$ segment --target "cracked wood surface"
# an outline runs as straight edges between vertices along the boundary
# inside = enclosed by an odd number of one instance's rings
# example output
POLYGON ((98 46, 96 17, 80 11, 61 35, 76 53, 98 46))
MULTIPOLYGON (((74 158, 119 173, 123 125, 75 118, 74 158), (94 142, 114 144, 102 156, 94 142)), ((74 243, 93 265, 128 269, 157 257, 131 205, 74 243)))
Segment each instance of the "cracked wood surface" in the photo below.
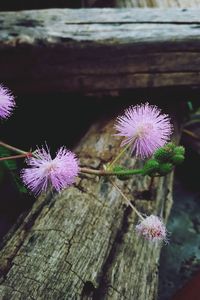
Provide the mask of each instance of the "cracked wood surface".
MULTIPOLYGON (((160 248, 139 238, 135 232, 135 225, 138 220, 134 212, 126 205, 118 192, 111 184, 108 178, 101 178, 90 175, 81 175, 75 186, 65 190, 60 194, 51 195, 40 197, 35 203, 31 211, 26 217, 6 238, 2 247, 0 263, 1 269, 0 292, 0 300, 27 300, 32 299, 65 300, 96 300, 100 299, 119 300, 125 299, 134 300, 155 300, 157 293, 158 272, 160 248)), ((165 221, 169 213, 172 202, 172 191, 173 173, 164 178, 156 178, 149 191, 150 179, 139 175, 125 181, 113 178, 132 202, 144 213, 148 215, 152 213, 159 215, 162 211, 165 221)), ((75 151, 80 158, 82 166, 100 167, 114 157, 119 150, 120 141, 114 137, 113 120, 109 121, 104 120, 92 126, 75 151)), ((139 165, 127 152, 122 161, 127 167, 139 165)))
POLYGON ((51 9, 34 11, 0 12, 0 81, 6 83, 9 87, 17 92, 29 93, 46 92, 80 92, 84 94, 109 94, 136 88, 172 86, 199 86, 200 78, 200 58, 199 54, 200 40, 200 11, 196 9, 125 9, 51 9))

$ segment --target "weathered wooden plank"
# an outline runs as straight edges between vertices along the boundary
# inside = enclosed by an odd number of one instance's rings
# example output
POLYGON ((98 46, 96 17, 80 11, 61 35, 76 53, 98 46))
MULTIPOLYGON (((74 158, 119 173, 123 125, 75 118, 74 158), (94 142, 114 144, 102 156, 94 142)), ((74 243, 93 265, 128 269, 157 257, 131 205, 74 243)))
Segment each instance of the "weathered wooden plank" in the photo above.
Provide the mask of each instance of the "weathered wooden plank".
POLYGON ((1 29, 6 26, 8 28, 13 26, 22 27, 27 25, 28 27, 41 26, 48 26, 53 27, 54 25, 77 24, 88 24, 109 23, 113 24, 134 23, 182 23, 191 24, 196 23, 200 23, 200 19, 199 10, 195 8, 186 9, 170 8, 153 8, 155 9, 147 8, 143 9, 139 8, 130 9, 124 8, 119 9, 105 8, 100 9, 96 8, 91 9, 49 9, 37 10, 14 12, 1 12, 0 17, 1 29))
MULTIPOLYGON (((57 79, 52 78, 51 80, 47 74, 45 82, 40 80, 40 79, 32 81, 28 79, 17 79, 13 80, 13 82, 9 81, 12 86, 14 90, 18 90, 24 93, 29 93, 31 90, 33 93, 56 92, 54 91, 63 92, 73 92, 77 91, 83 94, 94 95, 94 94, 103 95, 111 94, 116 96, 120 91, 124 91, 128 89, 143 88, 149 87, 151 88, 155 87, 178 86, 199 86, 200 78, 200 73, 194 72, 193 73, 189 72, 190 73, 173 73, 173 77, 171 73, 163 74, 157 73, 149 74, 145 74, 125 75, 120 78, 116 75, 110 76, 103 75, 99 76, 94 75, 86 76, 75 76, 75 78, 70 75, 70 78, 63 79, 55 78, 57 79)), ((174 101, 174 99, 168 99, 170 100, 174 101)))
MULTIPOLYGON (((23 299, 62 300, 96 300, 100 299, 119 300, 127 299, 132 300, 155 300, 157 292, 158 263, 160 250, 160 246, 156 246, 137 237, 134 229, 137 218, 131 209, 127 208, 117 190, 113 188, 108 179, 82 175, 76 185, 53 197, 41 198, 37 200, 32 210, 15 232, 8 236, 0 255, 1 276, 0 293, 0 299, 19 300, 23 299)), ((114 179, 124 192, 135 204, 142 211, 147 213, 162 214, 166 220, 172 203, 172 185, 173 173, 164 178, 156 179, 148 191, 150 180, 146 177, 136 176, 126 181, 114 179)), ((118 153, 120 141, 114 137, 113 121, 104 121, 94 125, 83 139, 76 150, 81 160, 81 164, 93 167, 100 167, 118 153)), ((135 166, 139 164, 127 152, 122 161, 126 166, 135 166)))
POLYGON ((199 24, 182 24, 184 25, 176 24, 142 23, 140 23, 115 24, 65 24, 63 29, 60 24, 54 24, 53 27, 49 25, 35 27, 21 26, 11 26, 11 34, 8 35, 7 27, 1 30, 1 48, 5 48, 9 46, 14 47, 19 44, 24 45, 34 45, 34 43, 39 46, 39 43, 44 43, 46 47, 49 46, 59 45, 67 48, 71 46, 75 48, 80 47, 77 43, 82 42, 82 48, 95 45, 98 46, 122 46, 126 45, 139 48, 149 47, 151 50, 155 43, 160 50, 162 46, 172 50, 175 48, 178 49, 178 46, 189 50, 197 48, 200 42, 199 32, 200 30, 199 24))
POLYGON ((0 35, 0 81, 4 82, 17 92, 78 91, 84 93, 109 93, 113 91, 118 92, 122 89, 130 89, 144 87, 199 85, 200 61, 199 57, 200 39, 200 10, 179 10, 135 9, 73 10, 64 10, 47 10, 0 13, 0 22, 1 26, 0 35))
POLYGON ((179 7, 185 8, 192 7, 200 7, 200 1, 198 0, 115 0, 115 6, 118 7, 163 7, 161 8, 170 7, 174 7, 172 8, 179 7))

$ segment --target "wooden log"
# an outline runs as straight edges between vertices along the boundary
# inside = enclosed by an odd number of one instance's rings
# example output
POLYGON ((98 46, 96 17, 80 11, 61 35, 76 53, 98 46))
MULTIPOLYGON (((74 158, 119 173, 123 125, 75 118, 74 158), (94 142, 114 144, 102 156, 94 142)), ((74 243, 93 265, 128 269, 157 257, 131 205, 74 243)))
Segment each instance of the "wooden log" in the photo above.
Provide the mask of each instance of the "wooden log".
MULTIPOLYGON (((68 189, 57 195, 38 198, 26 218, 21 220, 16 227, 5 239, 0 255, 1 276, 0 285, 0 299, 19 300, 25 299, 72 300, 106 299, 113 300, 122 299, 137 300, 155 300, 157 293, 157 283, 160 247, 159 245, 154 245, 138 237, 135 231, 135 225, 138 220, 134 212, 126 205, 117 190, 113 187, 108 178, 100 178, 92 176, 81 175, 75 186, 68 189)), ((150 188, 150 181, 149 177, 136 176, 126 181, 113 178, 131 201, 144 213, 162 215, 166 221, 172 202, 172 189, 173 173, 165 177, 155 179, 150 188)), ((109 161, 118 153, 120 141, 113 136, 113 121, 104 120, 94 125, 82 140, 76 150, 81 160, 81 164, 97 168, 109 161)), ((128 167, 141 165, 127 152, 121 162, 128 167)))
POLYGON ((14 12, 0 12, 0 19, 1 26, 0 35, 0 81, 5 83, 17 92, 29 93, 46 92, 80 92, 84 94, 96 93, 105 94, 138 88, 176 86, 199 86, 200 78, 200 60, 199 56, 200 36, 200 27, 199 10, 195 9, 184 10, 180 9, 105 9, 101 10, 97 9, 63 10, 53 9, 49 10, 14 12))

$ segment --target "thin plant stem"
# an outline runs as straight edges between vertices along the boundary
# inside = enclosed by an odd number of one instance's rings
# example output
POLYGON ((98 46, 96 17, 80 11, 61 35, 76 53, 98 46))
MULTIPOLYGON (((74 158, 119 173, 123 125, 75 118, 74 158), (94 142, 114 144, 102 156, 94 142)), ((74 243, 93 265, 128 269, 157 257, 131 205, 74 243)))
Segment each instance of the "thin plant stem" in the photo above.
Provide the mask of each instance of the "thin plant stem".
POLYGON ((8 144, 1 141, 0 140, 0 145, 8 149, 21 154, 28 155, 26 156, 30 155, 30 152, 27 152, 12 146, 8 144))
POLYGON ((5 157, 1 157, 0 160, 1 161, 9 160, 21 158, 29 157, 33 154, 29 153, 27 154, 22 154, 11 156, 5 157))
POLYGON ((110 179, 110 181, 112 184, 118 191, 127 203, 138 216, 140 218, 143 220, 144 220, 144 218, 136 208, 129 200, 121 190, 113 181, 113 180, 110 179))
POLYGON ((129 147, 130 145, 130 143, 126 145, 127 146, 122 149, 122 150, 116 157, 108 166, 108 170, 112 168, 114 165, 125 152, 129 147))
POLYGON ((200 141, 200 137, 196 134, 189 130, 185 129, 183 129, 183 132, 187 134, 193 138, 200 141))
POLYGON ((83 173, 92 174, 100 176, 105 176, 122 175, 130 175, 141 174, 143 173, 143 169, 135 169, 127 170, 113 171, 109 171, 109 167, 107 170, 98 170, 87 168, 82 167, 81 169, 80 167, 80 172, 83 173))

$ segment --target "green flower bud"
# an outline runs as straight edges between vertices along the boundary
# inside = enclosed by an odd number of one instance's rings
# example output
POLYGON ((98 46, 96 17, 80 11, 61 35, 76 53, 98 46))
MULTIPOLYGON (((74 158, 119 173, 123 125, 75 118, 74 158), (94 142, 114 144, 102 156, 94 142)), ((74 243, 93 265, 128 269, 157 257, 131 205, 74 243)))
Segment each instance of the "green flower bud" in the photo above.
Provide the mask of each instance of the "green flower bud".
POLYGON ((166 162, 170 160, 172 158, 173 154, 173 150, 170 148, 166 146, 165 147, 159 148, 154 154, 154 158, 160 162, 166 162))
POLYGON ((182 163, 184 160, 184 156, 182 155, 176 154, 178 155, 174 155, 171 160, 171 161, 174 165, 178 165, 182 163))
POLYGON ((149 159, 145 164, 143 168, 143 174, 146 175, 151 175, 155 173, 159 170, 159 164, 157 160, 153 159, 149 159))
POLYGON ((167 143, 164 147, 164 148, 168 148, 169 150, 173 150, 177 147, 176 146, 173 142, 171 142, 167 143))
POLYGON ((184 156, 185 154, 185 148, 182 146, 177 146, 176 148, 175 146, 174 153, 175 155, 179 155, 184 156))
POLYGON ((163 163, 161 164, 160 164, 158 173, 159 172, 160 174, 161 175, 165 175, 172 171, 173 167, 173 164, 171 163, 163 163))

